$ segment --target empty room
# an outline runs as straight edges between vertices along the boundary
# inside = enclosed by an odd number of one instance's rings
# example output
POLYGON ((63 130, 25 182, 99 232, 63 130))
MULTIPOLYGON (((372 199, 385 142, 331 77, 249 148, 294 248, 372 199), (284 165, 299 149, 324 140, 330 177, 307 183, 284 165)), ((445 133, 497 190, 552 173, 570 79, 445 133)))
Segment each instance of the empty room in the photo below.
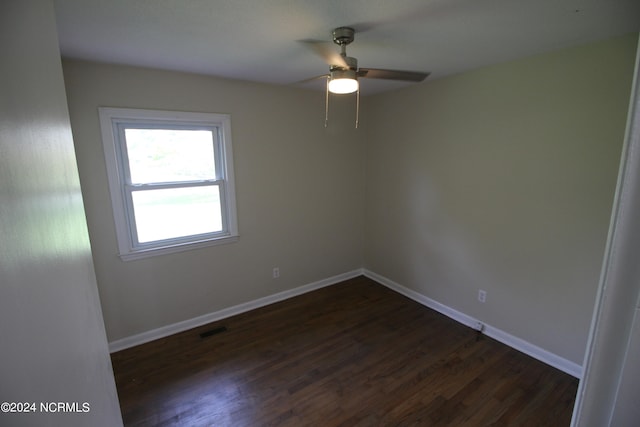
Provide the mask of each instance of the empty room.
POLYGON ((2 222, 0 329, 3 345, 0 425, 251 426, 521 425, 632 426, 640 414, 634 399, 640 391, 640 283, 633 258, 638 248, 638 135, 637 91, 640 3, 625 0, 525 1, 486 0, 224 1, 29 0, 2 5, 3 101, 1 136, 2 222))

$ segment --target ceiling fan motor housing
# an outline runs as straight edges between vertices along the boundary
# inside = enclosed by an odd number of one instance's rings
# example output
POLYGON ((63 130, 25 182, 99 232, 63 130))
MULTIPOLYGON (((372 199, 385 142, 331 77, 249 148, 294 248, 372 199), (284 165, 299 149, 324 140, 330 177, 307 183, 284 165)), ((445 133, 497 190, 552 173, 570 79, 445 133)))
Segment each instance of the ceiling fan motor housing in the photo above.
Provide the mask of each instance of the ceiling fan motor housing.
POLYGON ((356 70, 352 69, 343 69, 338 67, 338 68, 331 69, 330 74, 330 76, 331 80, 342 79, 346 79, 357 80, 357 77, 356 70))
POLYGON ((358 64, 357 58, 345 56, 343 58, 347 66, 348 67, 344 67, 339 65, 331 65, 330 70, 330 71, 339 70, 357 70, 358 64))

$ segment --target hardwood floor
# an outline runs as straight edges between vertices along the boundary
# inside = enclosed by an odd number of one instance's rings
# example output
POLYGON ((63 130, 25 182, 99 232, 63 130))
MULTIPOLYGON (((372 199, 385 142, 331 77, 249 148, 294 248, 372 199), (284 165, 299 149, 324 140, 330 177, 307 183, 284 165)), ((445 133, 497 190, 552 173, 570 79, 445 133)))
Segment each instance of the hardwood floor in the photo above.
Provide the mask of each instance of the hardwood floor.
POLYGON ((475 331, 363 277, 358 278, 133 348, 114 353, 112 359, 125 426, 505 426, 569 426, 578 380, 483 335, 479 340, 475 331))

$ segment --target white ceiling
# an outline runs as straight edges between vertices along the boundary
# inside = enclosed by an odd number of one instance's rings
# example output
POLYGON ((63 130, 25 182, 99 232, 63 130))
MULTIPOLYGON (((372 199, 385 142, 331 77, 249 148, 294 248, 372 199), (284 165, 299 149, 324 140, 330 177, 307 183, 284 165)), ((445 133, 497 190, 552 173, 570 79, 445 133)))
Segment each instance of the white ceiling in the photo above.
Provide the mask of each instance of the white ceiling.
MULTIPOLYGON (((640 30, 640 0, 55 0, 61 52, 66 57, 199 73, 236 79, 285 85, 328 72, 328 66, 300 41, 311 39, 331 41, 331 29, 340 26, 353 26, 357 31, 354 42, 347 48, 348 54, 357 58, 361 67, 425 71, 433 73, 428 80, 480 67, 640 30)), ((361 92, 366 95, 404 86, 408 83, 367 79, 361 82, 361 92)), ((316 81, 301 87, 322 88, 322 82, 316 81)))

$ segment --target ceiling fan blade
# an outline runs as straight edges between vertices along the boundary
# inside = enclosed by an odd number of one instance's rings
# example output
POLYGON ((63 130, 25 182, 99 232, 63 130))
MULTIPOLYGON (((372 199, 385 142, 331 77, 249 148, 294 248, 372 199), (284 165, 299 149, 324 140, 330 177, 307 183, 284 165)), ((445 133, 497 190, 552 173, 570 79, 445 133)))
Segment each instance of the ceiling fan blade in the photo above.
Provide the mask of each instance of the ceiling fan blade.
POLYGON ((366 68, 359 68, 357 73, 358 77, 366 78, 383 79, 417 82, 423 81, 431 73, 409 71, 366 68))
POLYGON ((348 65, 343 57, 335 49, 334 45, 324 41, 312 40, 301 40, 300 42, 313 51, 322 58, 328 65, 332 65, 337 66, 344 68, 348 68, 348 65))

